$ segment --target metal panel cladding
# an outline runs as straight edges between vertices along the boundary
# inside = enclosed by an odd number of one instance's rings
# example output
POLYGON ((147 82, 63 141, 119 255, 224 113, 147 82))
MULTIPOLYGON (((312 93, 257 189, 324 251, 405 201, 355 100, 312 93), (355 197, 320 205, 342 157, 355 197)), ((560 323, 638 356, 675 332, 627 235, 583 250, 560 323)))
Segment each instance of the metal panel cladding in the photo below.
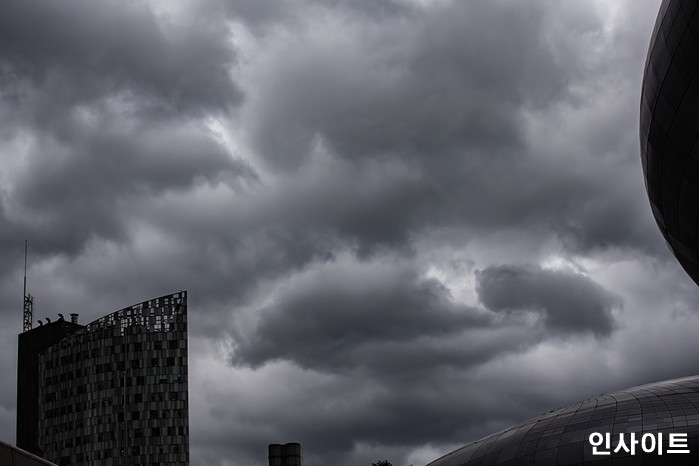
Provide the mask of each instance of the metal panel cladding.
POLYGON ((598 466, 626 464, 695 464, 699 453, 699 375, 687 378, 678 379, 644 385, 592 398, 542 415, 538 417, 496 433, 456 450, 433 462, 427 466, 520 465, 583 465, 592 464, 598 466), (640 446, 636 445, 634 454, 620 448, 618 452, 612 453, 618 446, 619 436, 623 435, 628 446, 631 433, 639 437, 645 434, 662 435, 664 455, 660 455, 655 451, 650 453, 642 451, 640 446), (609 454, 594 454, 590 436, 596 434, 611 435, 609 454), (668 453, 668 439, 670 434, 686 434, 686 446, 690 453, 668 453))
POLYGON ((664 0, 654 27, 645 66, 640 109, 640 136, 642 165, 653 215, 670 249, 693 280, 699 284, 699 236, 697 232, 699 217, 699 146, 696 139, 699 134, 699 29, 699 0, 664 0))

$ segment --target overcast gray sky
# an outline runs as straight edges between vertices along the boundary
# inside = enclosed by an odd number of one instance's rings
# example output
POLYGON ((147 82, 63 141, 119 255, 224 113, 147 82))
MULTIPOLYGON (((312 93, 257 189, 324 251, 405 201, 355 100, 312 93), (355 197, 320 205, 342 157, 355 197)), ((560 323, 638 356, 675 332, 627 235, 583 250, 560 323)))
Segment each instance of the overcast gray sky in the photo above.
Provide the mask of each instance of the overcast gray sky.
POLYGON ((396 466, 421 465, 495 430, 588 397, 642 383, 699 373, 699 292, 668 251, 653 221, 643 183, 638 140, 638 107, 645 54, 660 0, 398 0, 172 1, 7 0, 0 16, 0 306, 3 319, 0 355, 0 439, 15 441, 16 334, 22 329, 21 301, 24 240, 30 240, 29 290, 36 298, 36 318, 79 311, 83 323, 142 300, 185 289, 189 291, 191 460, 193 465, 266 465, 267 443, 302 442, 306 465, 355 466, 386 458, 396 466))

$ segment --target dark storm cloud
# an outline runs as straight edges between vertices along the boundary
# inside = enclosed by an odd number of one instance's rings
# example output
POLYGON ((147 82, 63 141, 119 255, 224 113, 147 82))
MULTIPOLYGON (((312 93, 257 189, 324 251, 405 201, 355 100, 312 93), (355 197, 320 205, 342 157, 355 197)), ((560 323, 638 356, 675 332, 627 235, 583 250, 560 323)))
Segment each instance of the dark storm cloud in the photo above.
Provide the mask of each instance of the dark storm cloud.
POLYGON ((424 227, 424 219, 433 216, 442 196, 436 188, 417 171, 406 166, 400 161, 388 161, 380 162, 370 161, 357 165, 339 161, 330 165, 319 173, 304 174, 293 179, 299 186, 290 185, 285 197, 270 213, 277 221, 282 220, 285 226, 293 231, 322 232, 333 238, 341 245, 348 245, 362 258, 383 251, 411 253, 411 233, 424 227), (318 197, 316 192, 323 192, 324 196, 318 197))
MULTIPOLYGON (((93 101, 121 91, 129 92, 140 106, 167 111, 187 112, 204 109, 224 109, 240 100, 241 95, 230 79, 229 68, 235 58, 232 51, 221 38, 223 24, 211 21, 173 24, 162 17, 159 21, 144 2, 124 2, 109 1, 96 3, 82 0, 70 0, 65 2, 11 1, 5 3, 0 21, 0 60, 7 80, 29 80, 30 85, 45 92, 42 103, 34 101, 43 113, 34 115, 45 126, 52 126, 52 119, 60 120, 68 105, 93 101)), ((19 102, 28 96, 18 91, 5 96, 19 102)))
MULTIPOLYGON (((629 147, 637 143, 635 135, 621 141, 617 135, 635 131, 635 122, 619 119, 583 135, 588 139, 565 146, 532 146, 567 127, 557 116, 559 106, 582 112, 587 104, 574 90, 594 84, 611 64, 602 58, 600 63, 588 64, 586 44, 565 36, 553 41, 551 29, 564 29, 574 37, 599 34, 603 19, 589 11, 557 11, 545 2, 449 2, 430 8, 408 8, 408 13, 375 16, 364 22, 342 8, 320 25, 301 22, 266 37, 267 48, 260 53, 257 85, 242 115, 259 155, 282 174, 303 178, 302 172, 318 164, 316 151, 347 164, 343 173, 327 173, 324 185, 314 184, 331 196, 349 175, 357 180, 355 193, 343 193, 344 213, 333 216, 312 215, 311 225, 355 243, 361 256, 393 245, 409 252, 411 240, 432 228, 459 228, 467 236, 483 236, 494 230, 521 229, 526 237, 531 231, 561 239, 574 252, 602 251, 619 247, 663 254, 660 242, 648 232, 653 222, 647 215, 647 203, 638 197, 638 159, 629 147), (389 174, 369 203, 363 194, 365 180, 372 180, 389 174), (611 170, 601 153, 620 150, 624 150, 624 159, 611 170), (394 165, 416 175, 410 180, 392 178, 384 167, 394 165), (547 133, 529 135, 531 118, 547 121, 547 133), (570 164, 567 152, 576 153, 581 164, 570 164)), ((306 217, 306 204, 317 204, 315 191, 287 213, 306 217)))
POLYGON ((264 101, 258 103, 254 132, 260 152, 274 165, 289 168, 298 166, 308 154, 316 138, 321 138, 337 156, 349 159, 398 155, 403 158, 416 158, 428 166, 459 150, 461 157, 468 157, 467 150, 487 147, 489 151, 520 142, 521 105, 542 105, 564 92, 569 78, 576 71, 573 59, 559 64, 552 49, 544 43, 540 1, 513 4, 470 2, 454 2, 440 8, 417 10, 407 20, 402 16, 385 18, 377 24, 357 25, 363 36, 344 36, 356 33, 353 22, 343 25, 332 43, 323 42, 324 35, 301 34, 295 45, 284 48, 284 72, 266 77, 264 101))
MULTIPOLYGON (((260 311, 260 321, 249 340, 241 335, 234 360, 257 366, 269 360, 282 358, 294 360, 302 366, 332 370, 336 368, 356 368, 368 362, 367 356, 373 346, 383 347, 388 344, 414 344, 415 338, 434 336, 447 337, 468 328, 478 328, 486 325, 489 319, 474 309, 452 304, 447 290, 436 282, 429 280, 419 280, 412 272, 389 269, 346 271, 332 269, 301 284, 284 294, 276 305, 260 311)), ((398 364, 391 357, 385 363, 398 364)))
POLYGON ((225 112, 241 101, 241 94, 229 75, 236 55, 222 37, 224 24, 211 19, 181 23, 156 16, 144 2, 94 2, 73 0, 65 2, 7 2, 0 18, 0 68, 2 72, 3 138, 6 143, 17 142, 25 147, 25 161, 5 189, 11 194, 5 201, 17 214, 5 221, 17 237, 30 238, 40 252, 76 254, 89 239, 125 240, 127 210, 140 200, 172 190, 186 190, 199 183, 235 182, 238 178, 255 177, 250 167, 232 157, 200 119, 208 112, 225 112))
POLYGON ((546 335, 539 330, 508 319, 495 319, 492 313, 455 302, 446 288, 435 280, 419 278, 409 267, 373 264, 357 267, 326 266, 293 283, 275 299, 275 303, 258 311, 259 319, 253 329, 243 325, 237 330, 233 361, 236 365, 247 365, 255 368, 277 360, 291 361, 303 368, 341 374, 358 372, 390 386, 401 384, 418 376, 430 379, 439 368, 451 367, 463 369, 481 364, 508 353, 521 351, 545 339, 546 335))
POLYGON ((569 332, 589 331, 600 336, 608 336, 616 326, 611 311, 622 304, 620 300, 601 286, 583 275, 562 271, 547 270, 537 266, 529 265, 516 266, 512 265, 491 266, 477 273, 477 290, 480 300, 488 309, 498 312, 504 311, 513 313, 531 311, 541 314, 547 326, 554 330, 569 332))
POLYGON ((198 183, 235 182, 236 178, 251 175, 251 171, 243 164, 234 160, 202 127, 172 126, 168 128, 134 127, 124 121, 102 121, 82 127, 76 125, 69 141, 58 142, 46 137, 30 156, 30 166, 15 179, 14 202, 32 214, 17 226, 25 229, 40 248, 62 249, 73 254, 91 237, 123 239, 125 224, 124 211, 144 197, 157 196, 171 190, 185 190, 198 183))
POLYGON ((127 305, 124 296, 132 296, 134 300, 147 298, 155 289, 163 293, 185 287, 190 291, 192 306, 207 310, 196 317, 190 331, 199 337, 218 338, 230 335, 231 317, 238 308, 254 300, 256 292, 266 292, 291 275, 314 263, 330 260, 334 243, 320 236, 270 227, 248 232, 239 230, 225 221, 225 225, 219 229, 213 228, 206 217, 208 213, 220 219, 220 212, 205 203, 200 208, 203 214, 202 225, 196 225, 200 218, 196 212, 199 207, 182 204, 180 211, 169 204, 157 203, 138 213, 172 233, 163 238, 151 223, 136 241, 144 243, 131 246, 128 253, 114 251, 99 257, 110 262, 110 268, 96 274, 89 262, 75 268, 75 278, 101 296, 109 297, 115 308, 127 305), (140 264, 134 268, 134 259, 140 264))
POLYGON ((225 15, 233 21, 240 23, 253 32, 262 36, 273 32, 275 28, 292 28, 297 26, 310 16, 321 14, 327 14, 334 17, 337 13, 349 14, 359 20, 373 22, 374 20, 408 15, 416 9, 405 2, 389 0, 288 0, 284 2, 262 2, 254 0, 213 0, 204 4, 196 6, 204 16, 210 17, 218 15, 225 15))
MULTIPOLYGON (((265 445, 265 437, 283 437, 291 433, 303 443, 305 451, 324 459, 335 464, 360 464, 356 450, 363 442, 380 448, 399 447, 389 455, 394 464, 408 464, 403 460, 412 446, 428 443, 462 443, 465 439, 487 434, 497 425, 504 427, 534 414, 540 414, 565 398, 558 394, 543 396, 539 386, 511 377, 508 383, 486 382, 478 370, 466 371, 439 364, 439 359, 435 358, 431 372, 414 371, 422 363, 415 360, 412 371, 406 371, 406 377, 393 379, 379 373, 370 377, 357 372, 329 377, 327 373, 304 370, 294 375, 287 369, 283 370, 285 383, 278 390, 294 392, 283 405, 280 397, 240 393, 233 387, 212 393, 211 406, 216 406, 214 420, 206 427, 202 441, 214 448, 228 439, 236 444, 236 450, 249 452, 255 458, 256 445, 265 445), (222 422, 229 419, 253 419, 257 429, 248 429, 240 422, 222 422), (268 399, 270 404, 264 410, 259 408, 262 399, 268 399), (312 419, 314 422, 299 422, 300 419, 312 419)), ((374 350, 374 355, 381 358, 382 348, 374 350)), ((581 393, 575 389, 567 395, 574 397, 581 393)))
MULTIPOLYGON (((653 281, 656 266, 666 283, 678 281, 663 270, 669 259, 648 209, 637 153, 637 92, 647 36, 641 25, 649 3, 636 2, 610 24, 598 2, 516 1, 344 1, 96 2, 69 0, 58 2, 7 2, 0 17, 0 151, 0 229, 2 310, 18 322, 6 328, 5 372, 16 360, 10 350, 21 324, 17 298, 21 286, 22 240, 30 238, 30 287, 44 316, 79 308, 86 320, 153 296, 184 288, 190 291, 190 381, 193 463, 218 465, 233 457, 246 464, 264 463, 267 442, 302 440, 309 466, 367 464, 382 457, 407 465, 409 452, 429 446, 439 451, 597 392, 627 385, 628 360, 638 360, 619 336, 639 340, 611 318, 617 310, 643 332, 645 303, 620 309, 622 300, 606 290, 629 294, 653 281), (583 276, 531 266, 492 266, 488 264, 543 263, 551 257, 613 266, 623 260, 648 272, 645 282, 630 274, 583 276), (572 333, 581 349, 563 347, 572 333), (562 367, 561 354, 574 361, 562 367)), ((681 303, 690 309, 692 289, 671 288, 686 299, 658 297, 652 313, 681 303)), ((15 393, 4 385, 0 406, 12 407, 15 393)))

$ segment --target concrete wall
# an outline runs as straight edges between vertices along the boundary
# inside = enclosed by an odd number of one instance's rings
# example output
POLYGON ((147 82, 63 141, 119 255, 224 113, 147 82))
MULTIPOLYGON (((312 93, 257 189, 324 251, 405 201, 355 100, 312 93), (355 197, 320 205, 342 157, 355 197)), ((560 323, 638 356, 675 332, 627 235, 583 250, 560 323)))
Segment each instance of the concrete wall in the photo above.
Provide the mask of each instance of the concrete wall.
POLYGON ((0 442, 0 465, 5 466, 55 466, 55 464, 38 457, 25 451, 1 441, 0 442))

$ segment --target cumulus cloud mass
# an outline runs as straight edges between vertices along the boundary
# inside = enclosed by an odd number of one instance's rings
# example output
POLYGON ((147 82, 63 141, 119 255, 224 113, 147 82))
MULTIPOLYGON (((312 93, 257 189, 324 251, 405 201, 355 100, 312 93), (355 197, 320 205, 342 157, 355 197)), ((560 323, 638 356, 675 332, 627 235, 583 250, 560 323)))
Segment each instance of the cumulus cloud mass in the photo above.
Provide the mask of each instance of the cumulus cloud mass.
MULTIPOLYGON (((697 372, 699 292, 668 251, 653 221, 643 183, 638 140, 638 111, 645 54, 660 0, 569 1, 545 0, 409 0, 169 1, 7 0, 0 19, 0 310, 5 320, 0 361, 5 374, 16 374, 16 336, 22 328, 21 304, 24 240, 29 240, 29 290, 36 298, 35 317, 79 312, 84 323, 134 303, 182 289, 189 290, 191 460, 193 465, 267 464, 267 443, 302 442, 307 466, 368 464, 387 457, 394 465, 423 464, 488 433, 583 398, 624 387, 697 372)), ((15 377, 0 380, 0 440, 15 441, 15 377)))

